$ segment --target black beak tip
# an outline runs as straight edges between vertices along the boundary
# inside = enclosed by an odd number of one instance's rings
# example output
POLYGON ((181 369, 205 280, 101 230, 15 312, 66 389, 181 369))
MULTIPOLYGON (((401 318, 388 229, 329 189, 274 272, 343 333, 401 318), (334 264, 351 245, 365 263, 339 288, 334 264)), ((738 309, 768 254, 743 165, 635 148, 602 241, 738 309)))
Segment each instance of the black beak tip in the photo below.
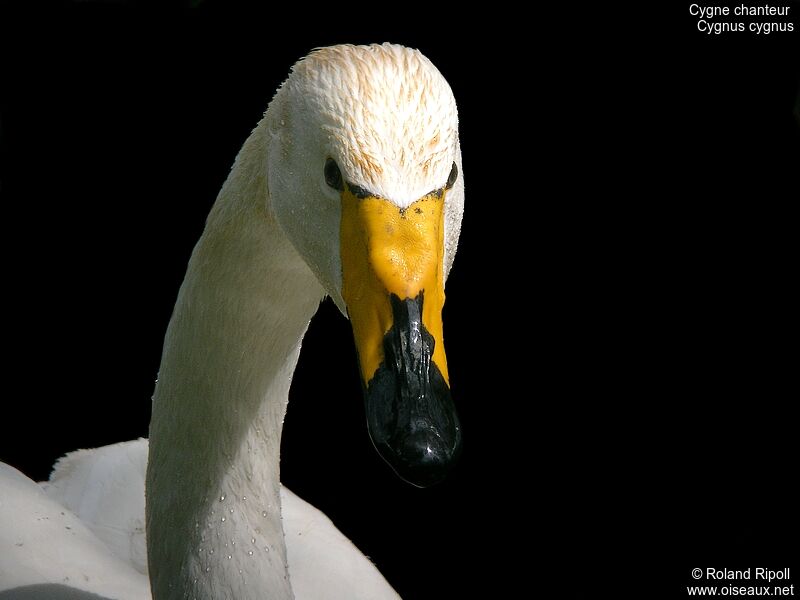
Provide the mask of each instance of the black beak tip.
POLYGON ((459 457, 461 444, 461 429, 448 384, 437 365, 432 359, 435 341, 422 322, 423 292, 415 298, 401 300, 392 294, 393 325, 384 337, 384 359, 364 390, 365 409, 370 437, 381 456, 403 480, 418 487, 428 487, 444 480, 459 457))
POLYGON ((457 439, 448 443, 433 431, 423 430, 408 435, 393 447, 381 453, 383 457, 392 467, 400 478, 411 484, 421 488, 429 487, 444 480, 456 462, 460 453, 460 434, 457 439))

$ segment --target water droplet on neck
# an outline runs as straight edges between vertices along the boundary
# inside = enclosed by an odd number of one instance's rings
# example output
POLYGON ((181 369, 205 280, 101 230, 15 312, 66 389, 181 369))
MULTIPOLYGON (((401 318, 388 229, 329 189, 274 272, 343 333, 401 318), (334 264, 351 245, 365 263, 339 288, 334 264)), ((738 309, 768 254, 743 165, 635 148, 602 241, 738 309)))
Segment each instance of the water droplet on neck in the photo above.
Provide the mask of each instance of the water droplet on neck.
POLYGON ((226 517, 223 516, 221 519, 221 522, 225 522, 226 521, 226 517))
POLYGON ((209 554, 213 554, 214 553, 214 549, 213 548, 209 550, 209 554))
POLYGON ((269 552, 269 548, 268 546, 264 546, 264 551, 268 553, 269 552))
POLYGON ((251 543, 254 544, 256 543, 256 539, 255 538, 251 538, 251 543))
POLYGON ((251 549, 249 552, 248 550, 248 555, 251 556, 253 556, 254 553, 251 549))
POLYGON ((226 497, 223 493, 220 497, 220 502, 223 502, 225 499, 226 497))
POLYGON ((266 510, 262 511, 262 517, 267 517, 267 511, 266 510))
POLYGON ((233 514, 234 513, 234 509, 232 508, 229 509, 230 514, 233 514))
POLYGON ((230 560, 232 559, 232 555, 227 555, 227 559, 230 560))
POLYGON ((207 568, 206 566, 205 572, 208 573, 210 572, 211 568, 209 565, 207 568))
POLYGON ((246 501, 247 499, 247 497, 246 496, 242 496, 242 501, 246 501))

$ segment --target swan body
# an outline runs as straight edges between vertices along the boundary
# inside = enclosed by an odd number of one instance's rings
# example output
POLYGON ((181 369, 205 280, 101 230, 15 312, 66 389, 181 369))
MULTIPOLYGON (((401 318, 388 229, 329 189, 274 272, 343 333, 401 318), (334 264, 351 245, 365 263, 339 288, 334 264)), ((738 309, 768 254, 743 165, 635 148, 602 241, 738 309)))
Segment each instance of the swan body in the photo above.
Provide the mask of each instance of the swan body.
POLYGON ((65 586, 109 598, 197 599, 392 598, 397 596, 372 564, 318 511, 280 486, 279 478, 280 438, 289 389, 304 332, 326 293, 353 324, 365 394, 368 428, 378 451, 402 477, 420 486, 440 480, 459 452, 460 430, 451 398, 440 325, 444 283, 455 253, 463 208, 463 184, 455 102, 445 79, 419 51, 386 44, 321 48, 298 63, 243 146, 209 216, 204 233, 192 254, 167 333, 154 397, 149 443, 143 440, 72 454, 58 463, 49 483, 39 486, 5 465, 0 472, 0 590, 36 590, 36 586, 65 586))
MULTIPOLYGON (((0 598, 40 598, 44 600, 84 597, 76 594, 76 589, 93 595, 85 598, 117 598, 121 600, 146 600, 151 598, 147 569, 144 520, 145 500, 144 486, 148 449, 147 440, 140 440, 74 452, 59 460, 48 483, 37 484, 12 467, 0 462, 0 481, 2 492, 1 513, 15 518, 2 519, 3 530, 0 540, 0 598)), ((282 517, 293 591, 297 599, 336 598, 372 599, 398 597, 372 563, 318 510, 281 486, 282 517)))

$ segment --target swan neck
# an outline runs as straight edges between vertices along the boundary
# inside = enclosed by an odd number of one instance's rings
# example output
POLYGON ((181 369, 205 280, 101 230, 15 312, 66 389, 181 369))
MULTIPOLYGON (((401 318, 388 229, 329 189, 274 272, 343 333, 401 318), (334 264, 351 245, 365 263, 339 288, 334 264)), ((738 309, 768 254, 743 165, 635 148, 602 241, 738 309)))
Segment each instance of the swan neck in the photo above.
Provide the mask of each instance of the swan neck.
POLYGON ((291 381, 302 338, 323 294, 314 276, 280 230, 270 212, 266 176, 266 127, 263 120, 243 147, 209 217, 205 232, 193 252, 168 330, 153 402, 147 482, 147 532, 149 565, 153 598, 291 598, 280 509, 279 457, 282 426, 291 381))

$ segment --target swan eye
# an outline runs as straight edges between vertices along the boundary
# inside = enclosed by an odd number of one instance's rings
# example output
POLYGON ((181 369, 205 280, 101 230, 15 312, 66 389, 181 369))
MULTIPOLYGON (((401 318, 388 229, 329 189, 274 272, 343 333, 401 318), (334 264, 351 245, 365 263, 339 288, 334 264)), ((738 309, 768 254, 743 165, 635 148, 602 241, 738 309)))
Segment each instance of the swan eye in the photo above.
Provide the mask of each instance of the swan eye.
POLYGON ((341 172, 337 164, 332 158, 327 158, 324 168, 324 174, 327 185, 339 191, 343 191, 343 182, 341 172))
POLYGON ((448 190, 452 188, 458 176, 458 169, 455 162, 453 164, 445 186, 448 190))

